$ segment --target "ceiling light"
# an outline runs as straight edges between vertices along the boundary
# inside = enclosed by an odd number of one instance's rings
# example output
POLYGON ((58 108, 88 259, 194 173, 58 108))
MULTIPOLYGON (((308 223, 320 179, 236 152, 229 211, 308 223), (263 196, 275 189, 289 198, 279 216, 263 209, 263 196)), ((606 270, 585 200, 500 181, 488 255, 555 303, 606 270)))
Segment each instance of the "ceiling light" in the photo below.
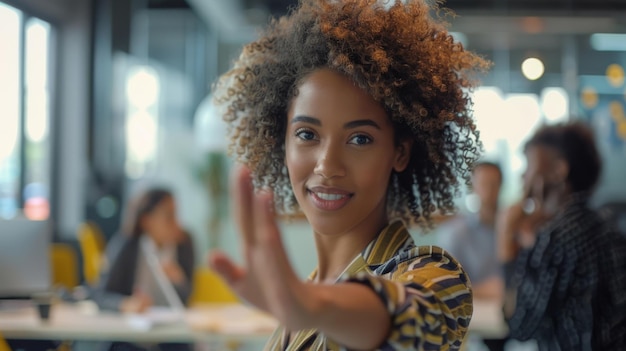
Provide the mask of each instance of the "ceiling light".
POLYGON ((531 57, 524 60, 521 67, 523 75, 530 80, 537 80, 543 75, 544 71, 544 65, 542 61, 537 58, 531 57))

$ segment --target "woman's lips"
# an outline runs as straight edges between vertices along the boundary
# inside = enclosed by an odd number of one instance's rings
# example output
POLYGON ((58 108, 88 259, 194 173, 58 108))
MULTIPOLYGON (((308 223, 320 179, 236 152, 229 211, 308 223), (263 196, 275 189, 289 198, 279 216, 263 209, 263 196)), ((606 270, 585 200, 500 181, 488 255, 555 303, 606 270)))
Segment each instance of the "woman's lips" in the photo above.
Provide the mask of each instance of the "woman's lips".
POLYGON ((334 211, 339 209, 346 205, 352 196, 352 194, 348 192, 338 189, 331 189, 313 188, 307 190, 313 204, 319 209, 326 211, 334 211))

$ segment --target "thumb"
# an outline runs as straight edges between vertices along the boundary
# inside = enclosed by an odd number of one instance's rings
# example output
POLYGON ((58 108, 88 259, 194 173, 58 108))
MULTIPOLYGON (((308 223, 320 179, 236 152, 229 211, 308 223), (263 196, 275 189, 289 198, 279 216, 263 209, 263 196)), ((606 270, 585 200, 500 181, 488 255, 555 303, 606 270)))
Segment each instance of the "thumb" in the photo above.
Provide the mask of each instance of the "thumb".
POLYGON ((245 272, 242 268, 238 266, 227 256, 222 252, 217 251, 211 253, 209 257, 209 266, 215 271, 231 286, 241 279, 242 279, 245 274, 245 272))

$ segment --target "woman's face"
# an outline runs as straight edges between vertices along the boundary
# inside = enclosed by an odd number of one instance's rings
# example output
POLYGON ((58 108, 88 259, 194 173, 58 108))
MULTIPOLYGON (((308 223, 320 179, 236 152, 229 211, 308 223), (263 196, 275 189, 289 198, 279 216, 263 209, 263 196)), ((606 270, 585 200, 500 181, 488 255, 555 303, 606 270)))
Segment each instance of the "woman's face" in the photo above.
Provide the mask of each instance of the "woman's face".
POLYGON ((313 72, 304 79, 298 90, 298 95, 292 100, 289 108, 285 142, 286 148, 286 164, 296 199, 315 232, 319 234, 338 234, 361 229, 367 231, 378 230, 387 223, 386 206, 386 194, 392 170, 401 171, 407 166, 410 142, 395 143, 392 123, 381 106, 370 96, 339 73, 326 69, 313 72))
POLYGON ((182 230, 178 222, 175 202, 172 197, 166 197, 149 213, 144 215, 142 225, 145 233, 151 237, 158 245, 169 245, 177 243, 182 236, 182 230))

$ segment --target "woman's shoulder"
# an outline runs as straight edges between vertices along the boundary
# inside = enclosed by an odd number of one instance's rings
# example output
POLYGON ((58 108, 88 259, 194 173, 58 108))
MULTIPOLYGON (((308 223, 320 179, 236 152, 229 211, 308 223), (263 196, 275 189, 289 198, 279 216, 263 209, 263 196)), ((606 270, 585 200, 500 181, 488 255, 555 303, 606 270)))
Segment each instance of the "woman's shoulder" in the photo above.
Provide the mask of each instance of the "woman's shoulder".
POLYGON ((111 238, 108 242, 106 248, 107 256, 115 255, 114 256, 119 255, 122 251, 126 251, 131 250, 137 246, 138 248, 139 238, 130 236, 122 232, 116 232, 111 238))
POLYGON ((443 285, 452 285, 469 286, 469 279, 465 271, 457 259, 452 256, 449 252, 437 246, 431 245, 425 246, 415 246, 401 252, 379 267, 373 272, 377 275, 386 276, 393 280, 397 279, 402 280, 407 279, 414 280, 416 279, 424 283, 428 281, 440 283, 446 283, 443 285))
POLYGON ((421 268, 429 266, 433 266, 443 270, 447 270, 451 271, 462 270, 461 264, 459 262, 450 252, 438 246, 432 245, 425 245, 423 246, 415 246, 405 251, 399 253, 395 258, 399 264, 403 264, 406 265, 408 270, 421 268))

